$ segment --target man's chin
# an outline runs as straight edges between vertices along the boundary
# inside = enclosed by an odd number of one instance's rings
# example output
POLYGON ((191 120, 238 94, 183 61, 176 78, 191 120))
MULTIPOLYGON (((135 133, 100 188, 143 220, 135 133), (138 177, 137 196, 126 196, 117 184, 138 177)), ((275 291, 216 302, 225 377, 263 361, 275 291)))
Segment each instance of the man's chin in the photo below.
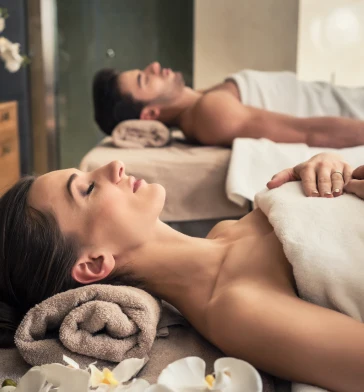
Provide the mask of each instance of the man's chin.
POLYGON ((182 73, 180 72, 175 72, 175 79, 177 84, 183 86, 185 85, 185 81, 182 73))

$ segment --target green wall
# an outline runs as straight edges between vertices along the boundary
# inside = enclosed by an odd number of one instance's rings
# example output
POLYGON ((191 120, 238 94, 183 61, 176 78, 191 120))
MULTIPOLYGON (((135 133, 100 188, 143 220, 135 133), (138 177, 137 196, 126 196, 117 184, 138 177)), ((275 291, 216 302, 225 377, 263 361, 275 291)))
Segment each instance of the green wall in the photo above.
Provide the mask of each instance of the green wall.
POLYGON ((100 68, 109 67, 125 70, 132 68, 144 68, 148 63, 157 60, 164 66, 182 71, 188 85, 192 85, 193 53, 193 0, 58 0, 57 5, 58 31, 58 55, 57 84, 58 130, 60 150, 61 168, 78 166, 83 156, 106 135, 99 131, 93 120, 91 88, 93 76, 100 68), (114 49, 115 57, 111 58, 106 55, 107 49, 114 49))

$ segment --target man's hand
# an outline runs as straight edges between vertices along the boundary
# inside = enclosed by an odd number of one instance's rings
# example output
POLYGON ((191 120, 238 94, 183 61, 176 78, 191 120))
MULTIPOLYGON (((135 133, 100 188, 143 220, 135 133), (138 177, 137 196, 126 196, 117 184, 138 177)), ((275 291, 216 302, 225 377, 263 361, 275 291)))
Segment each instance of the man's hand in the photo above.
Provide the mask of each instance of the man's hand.
POLYGON ((364 199, 364 165, 362 165, 355 169, 352 174, 352 179, 348 181, 344 188, 345 192, 354 194, 359 197, 359 198, 364 199))
MULTIPOLYGON (((343 190, 357 194, 356 192, 361 192, 362 196, 358 196, 364 198, 364 181, 358 181, 362 182, 361 186, 351 180, 352 169, 349 164, 345 162, 341 156, 333 153, 320 153, 307 161, 296 166, 282 171, 274 176, 271 181, 268 182, 267 187, 270 189, 276 188, 287 182, 294 181, 301 181, 305 195, 312 197, 336 197, 342 195, 343 190), (349 190, 346 189, 345 184, 349 184, 349 190)), ((361 179, 364 179, 364 166, 358 167, 358 176, 361 175, 361 179)))

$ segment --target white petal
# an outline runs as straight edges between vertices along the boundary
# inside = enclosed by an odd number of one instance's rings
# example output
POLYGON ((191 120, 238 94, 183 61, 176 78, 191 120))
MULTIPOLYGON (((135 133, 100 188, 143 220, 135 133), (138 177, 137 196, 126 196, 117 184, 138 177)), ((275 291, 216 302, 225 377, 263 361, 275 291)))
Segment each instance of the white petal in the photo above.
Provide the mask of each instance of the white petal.
POLYGON ((244 390, 251 392, 262 392, 263 388, 262 384, 262 380, 257 370, 251 365, 245 361, 233 358, 226 357, 216 360, 214 366, 216 374, 220 372, 227 371, 231 376, 231 385, 225 389, 225 392, 240 392, 244 390))
POLYGON ((89 367, 91 374, 90 378, 91 386, 95 388, 95 387, 99 386, 104 377, 103 376, 103 372, 100 371, 97 367, 92 364, 90 364, 89 367))
POLYGON ((10 61, 6 61, 5 66, 8 71, 12 73, 13 73, 17 72, 20 68, 22 64, 22 62, 15 61, 13 60, 8 60, 10 61))
POLYGON ((108 391, 110 387, 109 385, 103 384, 97 388, 95 392, 108 392, 108 391))
MULTIPOLYGON (((5 18, 0 17, 0 34, 5 28, 5 18)), ((1 388, 0 391, 2 391, 1 388)))
POLYGON ((227 375, 224 371, 218 371, 215 376, 215 380, 213 384, 212 391, 222 391, 229 390, 228 388, 231 386, 232 382, 231 377, 227 375))
POLYGON ((90 374, 85 370, 69 368, 60 364, 55 363, 41 366, 42 371, 45 375, 48 382, 54 385, 54 387, 58 387, 58 392, 88 392, 88 388, 90 376, 90 374))
POLYGON ((110 387, 109 385, 103 384, 97 388, 95 392, 108 392, 108 391, 110 387))
POLYGON ((46 381, 46 376, 42 371, 40 367, 33 367, 22 377, 17 385, 16 390, 16 392, 39 392, 41 388, 45 385, 46 381))
POLYGON ((134 379, 130 384, 126 385, 121 385, 117 387, 112 391, 115 392, 145 392, 145 390, 151 385, 146 380, 142 379, 134 379))
POLYGON ((11 44, 11 42, 7 39, 4 37, 0 37, 0 52, 4 50, 8 49, 8 48, 11 44))
POLYGON ((129 381, 132 377, 136 375, 145 364, 145 359, 131 358, 125 360, 121 362, 114 368, 112 372, 116 380, 117 380, 122 383, 129 381))
POLYGON ((0 392, 11 392, 15 390, 17 388, 13 386, 6 386, 1 388, 0 387, 0 392))
POLYGON ((159 384, 156 384, 152 385, 145 390, 145 392, 177 392, 177 390, 173 389, 170 388, 165 385, 159 384))
POLYGON ((205 370, 206 366, 204 361, 198 357, 187 357, 176 361, 170 364, 163 370, 158 378, 158 384, 163 384, 173 389, 192 387, 195 388, 206 388, 205 375, 205 370))
POLYGON ((79 364, 75 361, 69 357, 65 355, 63 355, 63 361, 67 363, 69 365, 76 369, 79 369, 79 364))
POLYGON ((58 388, 53 388, 53 385, 47 383, 44 387, 39 390, 39 392, 57 392, 58 388))

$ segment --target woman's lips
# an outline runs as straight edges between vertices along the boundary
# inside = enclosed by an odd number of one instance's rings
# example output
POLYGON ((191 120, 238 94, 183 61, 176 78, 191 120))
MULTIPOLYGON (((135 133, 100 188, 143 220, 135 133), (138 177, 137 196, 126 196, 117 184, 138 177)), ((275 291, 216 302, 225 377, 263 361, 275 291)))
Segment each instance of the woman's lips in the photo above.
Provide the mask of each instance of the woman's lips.
POLYGON ((140 180, 136 180, 133 185, 133 193, 137 192, 137 191, 140 187, 142 184, 143 179, 138 179, 140 180))

